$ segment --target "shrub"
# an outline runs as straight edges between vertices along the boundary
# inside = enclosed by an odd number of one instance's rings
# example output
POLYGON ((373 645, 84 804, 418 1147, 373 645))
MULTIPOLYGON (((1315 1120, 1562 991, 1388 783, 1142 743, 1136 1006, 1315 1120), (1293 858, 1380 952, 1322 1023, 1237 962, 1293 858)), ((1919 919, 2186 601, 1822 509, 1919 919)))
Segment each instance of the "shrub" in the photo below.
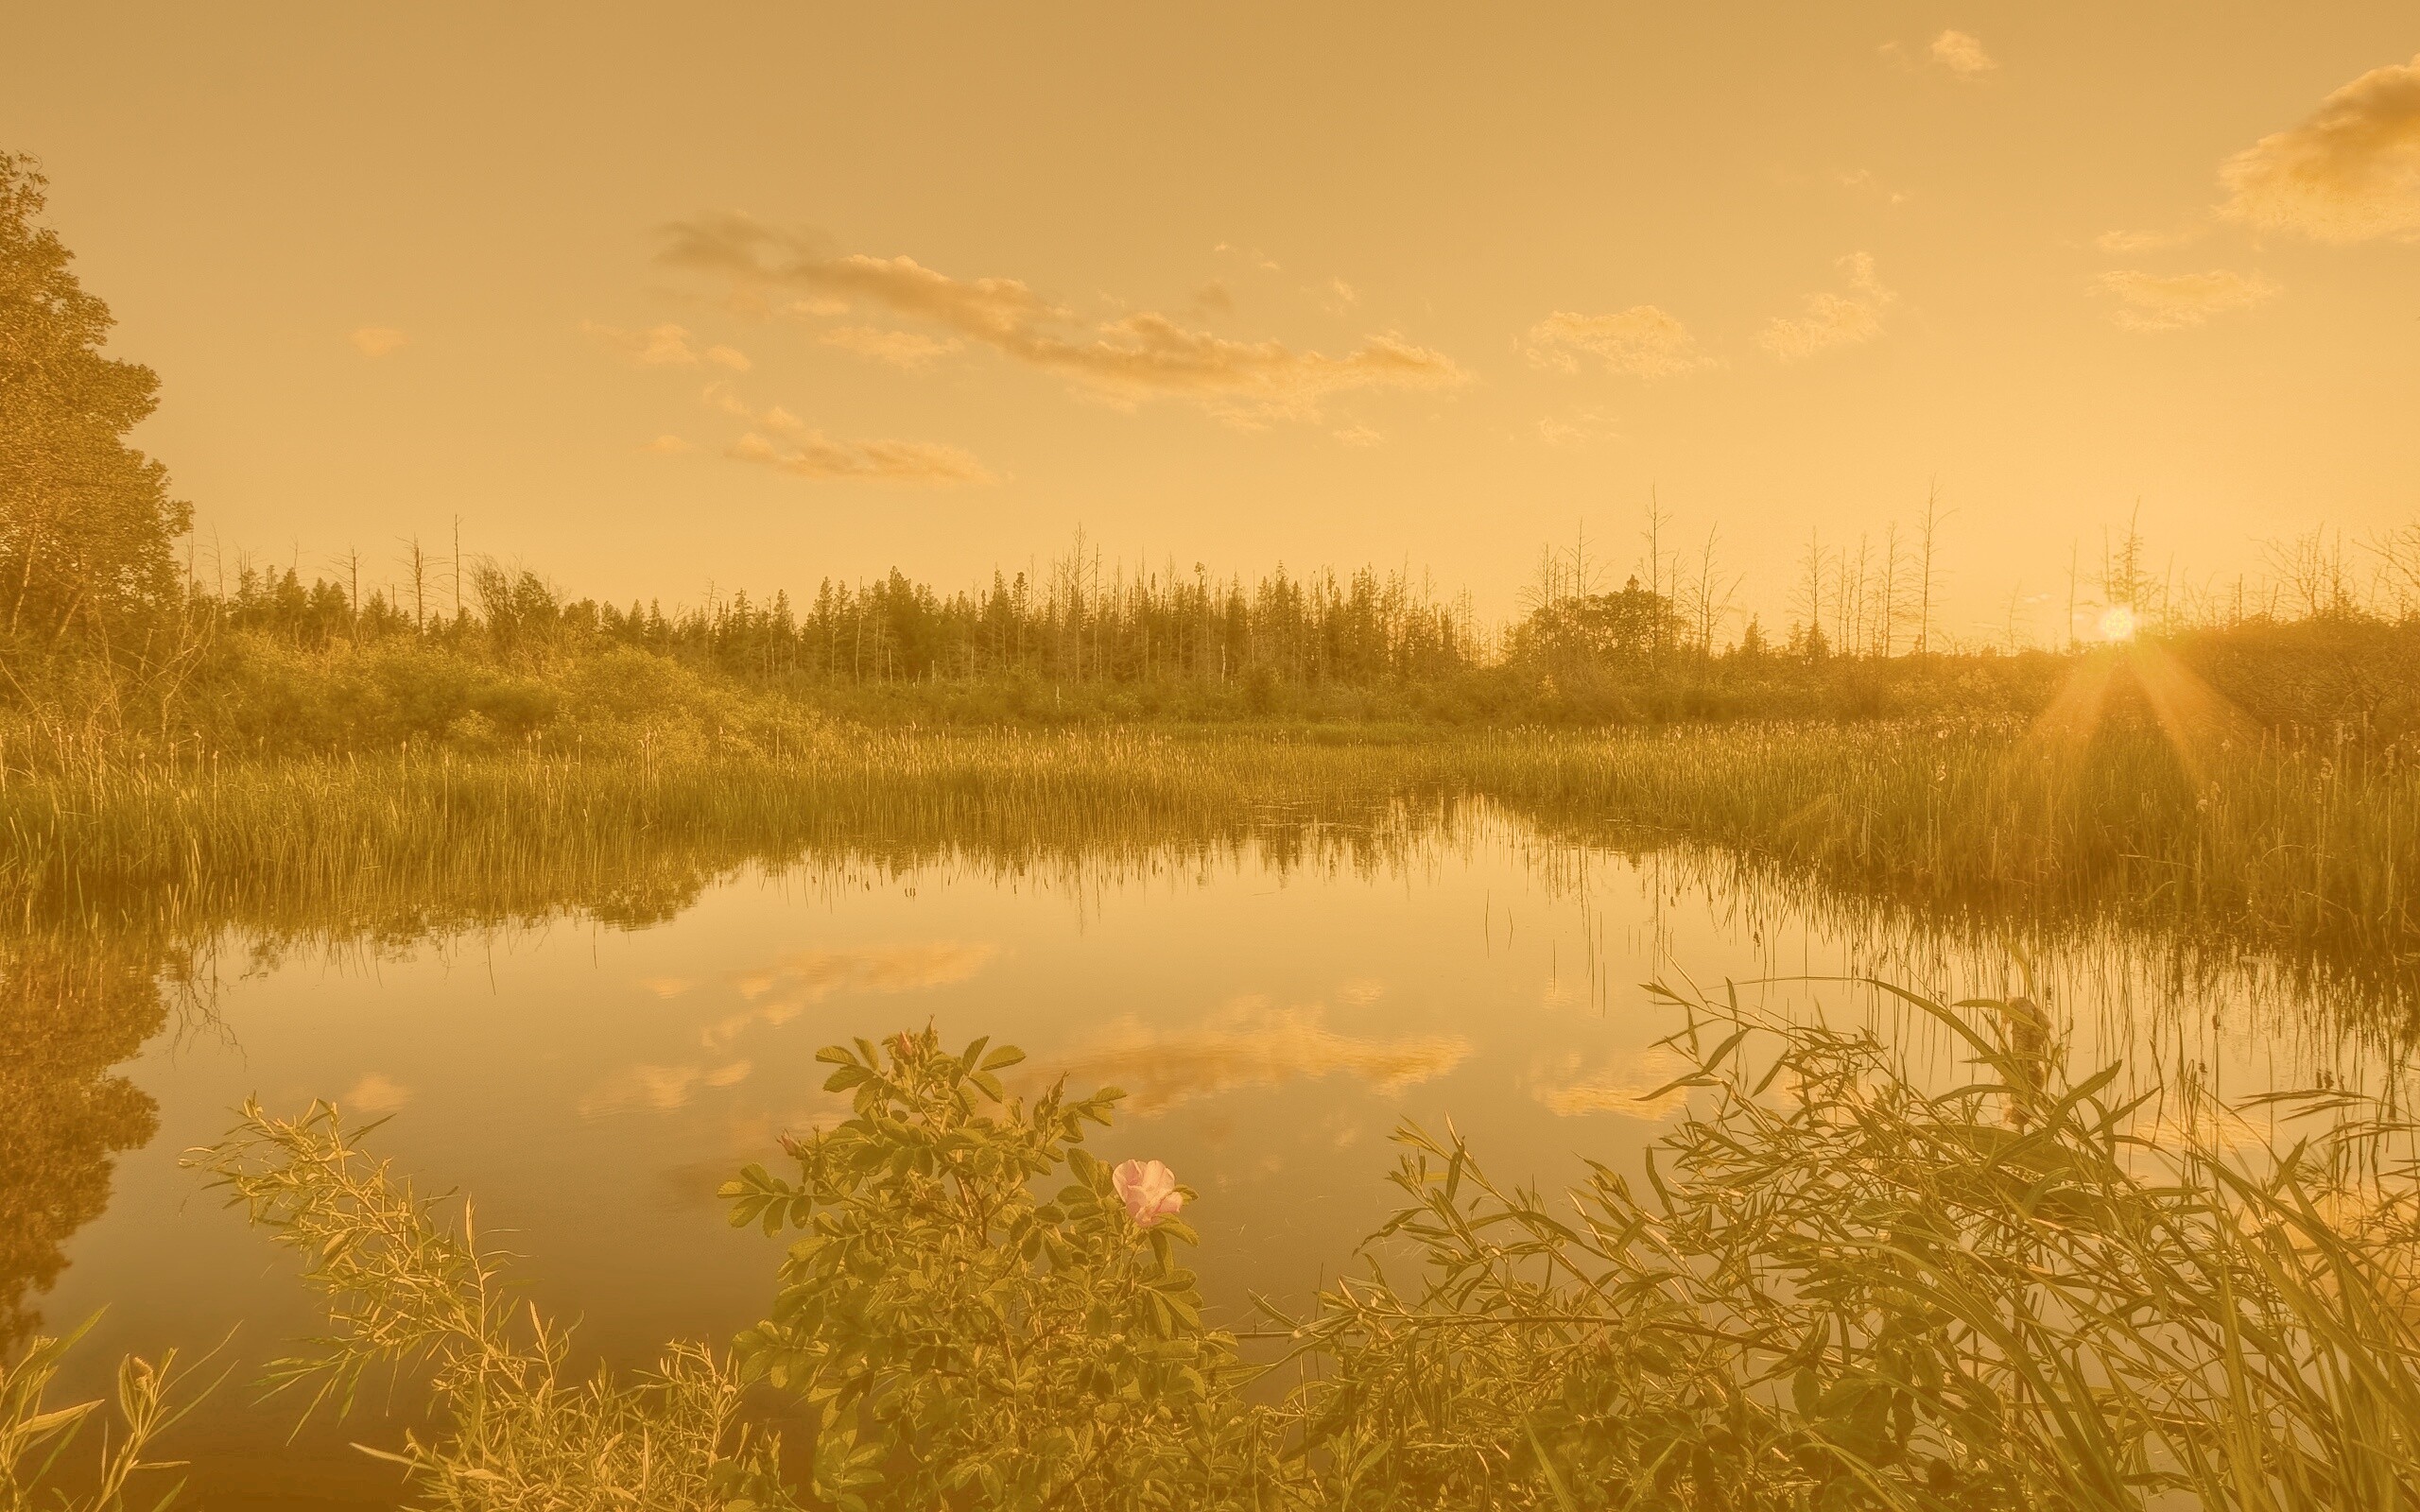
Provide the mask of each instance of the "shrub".
POLYGON ((743 1379, 761 1377, 800 1395, 819 1413, 810 1493, 837 1507, 1166 1506, 1195 1500, 1242 1476, 1234 1340, 1203 1326, 1195 1278, 1175 1258, 1196 1236, 1175 1218, 1142 1228, 1112 1188, 1112 1172, 1081 1147, 1085 1124, 1108 1125, 1117 1091, 1069 1100, 1055 1087, 1028 1106, 1004 1097, 995 1074, 1024 1057, 978 1040, 952 1057, 931 1030, 821 1053, 836 1068, 827 1089, 854 1092, 855 1117, 792 1143, 800 1177, 785 1181, 753 1165, 723 1189, 736 1224, 807 1230, 790 1248, 770 1316, 740 1336, 734 1350, 743 1379), (1069 1178, 1046 1202, 1032 1188, 1061 1177, 1069 1178))

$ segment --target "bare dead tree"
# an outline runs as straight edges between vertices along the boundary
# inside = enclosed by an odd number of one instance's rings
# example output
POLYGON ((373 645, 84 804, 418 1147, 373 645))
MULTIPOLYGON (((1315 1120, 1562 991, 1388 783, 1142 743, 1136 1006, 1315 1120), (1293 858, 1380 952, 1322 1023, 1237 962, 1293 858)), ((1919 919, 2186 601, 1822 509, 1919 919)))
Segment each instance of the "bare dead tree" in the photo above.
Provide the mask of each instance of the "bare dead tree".
POLYGON ((1915 653, 1922 655, 1930 649, 1931 611, 1934 596, 1938 530, 1940 524, 1946 517, 1940 508, 1937 477, 1929 487, 1920 542, 1920 604, 1915 637, 1915 653))

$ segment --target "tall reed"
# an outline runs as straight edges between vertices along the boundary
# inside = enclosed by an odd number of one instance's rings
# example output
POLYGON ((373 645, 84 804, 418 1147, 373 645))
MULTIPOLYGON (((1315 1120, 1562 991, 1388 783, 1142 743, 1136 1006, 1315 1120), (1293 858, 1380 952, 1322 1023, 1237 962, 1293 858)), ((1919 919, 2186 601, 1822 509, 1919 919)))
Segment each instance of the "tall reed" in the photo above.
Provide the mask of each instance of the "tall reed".
POLYGON ((173 905, 233 918, 297 897, 538 895, 574 876, 601 911, 650 916, 683 901, 666 857, 703 857, 721 867, 840 852, 904 863, 959 853, 1012 865, 1222 843, 1305 823, 1371 826, 1395 809, 1486 798, 1564 839, 1626 845, 1708 843, 1845 890, 2012 929, 2086 918, 2229 941, 2235 949, 2329 957, 2381 976, 2406 971, 2420 926, 2420 765, 2402 747, 2253 737, 2184 759, 2155 731, 2116 725, 2070 747, 2042 742, 2018 724, 1984 720, 1695 727, 1607 734, 1526 731, 1373 740, 1098 730, 1050 735, 820 728, 772 750, 742 739, 604 757, 539 750, 478 758, 444 751, 268 763, 90 761, 0 790, 0 899, 38 911, 173 905))

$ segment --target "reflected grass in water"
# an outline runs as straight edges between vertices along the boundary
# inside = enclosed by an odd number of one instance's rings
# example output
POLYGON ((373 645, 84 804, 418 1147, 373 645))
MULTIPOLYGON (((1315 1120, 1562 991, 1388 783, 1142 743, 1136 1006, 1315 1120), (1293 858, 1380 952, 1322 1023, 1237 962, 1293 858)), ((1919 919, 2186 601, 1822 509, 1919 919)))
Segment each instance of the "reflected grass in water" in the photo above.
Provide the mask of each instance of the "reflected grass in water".
POLYGON ((391 918, 440 900, 578 899, 606 920, 660 919, 695 895, 693 877, 837 849, 904 866, 957 854, 1010 868, 1234 847, 1274 818, 1371 826, 1394 807, 1484 797, 1571 839, 1684 840, 1722 846, 1841 887, 1928 911, 2028 928, 2091 919, 2287 954, 2386 981, 2419 969, 2420 768, 2395 747, 2316 746, 2256 738, 2180 756, 2159 731, 2118 721, 2070 741, 1999 723, 1746 726, 1593 735, 1530 732, 1328 743, 1242 735, 943 733, 829 729, 778 756, 743 748, 656 760, 403 755, 256 765, 85 765, 0 791, 0 894, 38 910, 104 906, 134 895, 233 919, 290 912, 291 901, 391 918))

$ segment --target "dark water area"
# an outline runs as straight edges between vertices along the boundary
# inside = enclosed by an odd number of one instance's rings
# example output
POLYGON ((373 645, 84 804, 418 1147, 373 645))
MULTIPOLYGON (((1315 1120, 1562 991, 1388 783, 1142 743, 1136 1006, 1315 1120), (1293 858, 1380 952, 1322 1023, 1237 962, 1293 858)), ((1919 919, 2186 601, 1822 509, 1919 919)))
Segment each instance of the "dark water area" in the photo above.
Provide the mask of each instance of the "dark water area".
POLYGON ((368 1394, 350 1419, 296 1428, 299 1402, 259 1400, 261 1366, 323 1327, 296 1266, 179 1161, 225 1131, 247 1096, 289 1114, 322 1097, 380 1126, 368 1143, 427 1191, 459 1190, 537 1306, 577 1323, 579 1356, 645 1367, 666 1339, 727 1340, 768 1302, 782 1243, 727 1224, 715 1187, 749 1160, 777 1161, 780 1135, 845 1115, 813 1057, 835 1040, 933 1023, 950 1044, 983 1034, 1029 1052, 1021 1085, 1119 1086, 1130 1095, 1096 1153, 1165 1160, 1197 1191, 1198 1266, 1216 1318, 1248 1329, 1253 1294, 1294 1302, 1354 1263, 1355 1244, 1391 1211, 1389 1135, 1403 1122, 1456 1125, 1497 1176, 1556 1186, 1592 1159, 1629 1166, 1682 1108, 1664 1039, 1680 1022, 1641 983, 1729 983, 1765 1010, 1876 1026, 1919 1065, 1956 1074, 1954 1046, 1860 975, 1957 998, 2035 989, 2066 1030, 2077 1061, 2121 1058, 2145 1089, 2188 1078, 2227 1097, 2319 1081, 2385 1086, 2401 1065, 2393 1008, 2262 958, 2074 930, 2051 939, 1939 925, 1778 884, 1713 856, 1547 835, 1517 816, 1481 804, 1355 827, 1274 820, 1219 841, 1007 858, 940 850, 905 861, 875 847, 635 880, 617 902, 524 900, 487 918, 418 909, 293 925, 140 911, 22 925, 0 947, 0 1304, 53 1333, 98 1314, 66 1386, 96 1395, 121 1352, 209 1351, 230 1375, 163 1450, 189 1461, 196 1505, 320 1507, 393 1504, 396 1479, 351 1443, 393 1447, 421 1407, 407 1389, 368 1394))

